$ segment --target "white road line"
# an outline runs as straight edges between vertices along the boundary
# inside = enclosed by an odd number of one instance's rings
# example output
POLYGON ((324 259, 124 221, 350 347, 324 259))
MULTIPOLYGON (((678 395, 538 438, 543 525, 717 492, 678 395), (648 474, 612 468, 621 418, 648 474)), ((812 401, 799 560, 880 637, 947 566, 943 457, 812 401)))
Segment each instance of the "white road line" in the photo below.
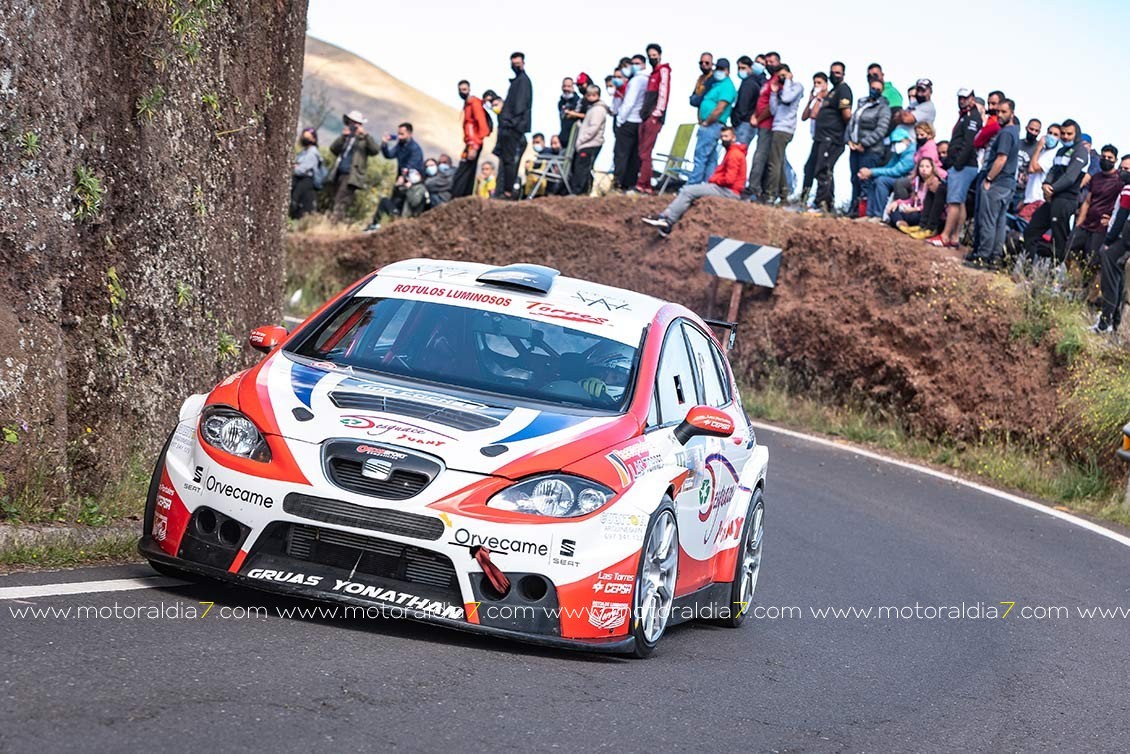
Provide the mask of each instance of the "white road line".
POLYGON ((811 443, 833 448, 884 463, 900 467, 952 483, 958 484, 977 491, 1051 516, 1105 537, 1130 548, 1130 537, 1107 528, 1088 520, 1057 509, 1043 503, 989 487, 954 475, 917 464, 885 456, 842 441, 831 440, 759 422, 751 422, 755 428, 773 432, 811 443))
POLYGON ((77 582, 0 588, 0 600, 19 600, 66 595, 137 590, 168 586, 175 586, 189 583, 183 580, 161 576, 155 577, 131 578, 99 581, 77 582))

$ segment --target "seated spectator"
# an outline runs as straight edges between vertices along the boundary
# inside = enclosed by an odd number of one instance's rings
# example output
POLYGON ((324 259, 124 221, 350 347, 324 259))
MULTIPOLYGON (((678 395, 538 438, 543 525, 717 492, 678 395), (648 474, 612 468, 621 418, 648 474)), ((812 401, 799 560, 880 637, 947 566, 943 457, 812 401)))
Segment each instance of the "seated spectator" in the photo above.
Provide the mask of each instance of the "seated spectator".
POLYGON ((553 134, 550 139, 550 143, 547 149, 548 154, 558 156, 563 154, 564 150, 562 139, 556 134, 553 134))
POLYGON ((450 161, 445 165, 430 157, 425 163, 425 176, 424 183, 429 195, 429 208, 438 206, 451 200, 452 196, 453 177, 450 167, 450 161))
POLYGON ((290 204, 290 217, 297 220, 306 214, 313 212, 315 208, 316 192, 322 187, 315 185, 320 170, 324 170, 322 158, 318 149, 316 129, 308 128, 302 131, 300 138, 300 150, 296 156, 292 171, 292 186, 290 204))
POLYGON ((867 96, 860 98, 845 130, 845 138, 849 152, 849 163, 852 179, 852 195, 849 208, 849 216, 859 216, 859 205, 863 195, 860 169, 879 167, 886 151, 888 130, 891 117, 891 107, 883 96, 883 80, 874 74, 869 74, 869 91, 867 96))
POLYGON ((890 137, 890 158, 886 165, 872 168, 862 167, 857 175, 862 183, 861 188, 867 196, 867 217, 873 219, 882 219, 893 187, 898 178, 909 175, 913 172, 915 151, 911 148, 913 139, 910 132, 901 124, 895 128, 890 137))
POLYGON ((424 183, 422 174, 413 168, 408 170, 406 178, 406 188, 404 194, 404 205, 401 213, 401 217, 408 218, 417 217, 429 208, 429 193, 424 183))
POLYGON ((574 157, 569 178, 571 192, 575 195, 586 196, 591 192, 592 182, 592 168, 603 144, 605 128, 609 114, 609 106, 601 100, 599 87, 590 84, 585 93, 587 107, 584 118, 580 124, 576 139, 574 157))
MULTIPOLYGON (((541 156, 554 154, 546 145, 544 134, 539 132, 532 135, 530 147, 536 159, 525 160, 524 167, 525 174, 523 184, 522 197, 530 196, 540 177, 533 172, 545 169, 545 162, 536 158, 541 156)), ((545 195, 545 184, 537 189, 537 196, 545 195)))
POLYGON ((1092 330, 1099 333, 1108 333, 1117 330, 1120 324, 1124 301, 1126 297, 1125 272, 1130 256, 1130 223, 1126 222, 1130 214, 1130 167, 1130 155, 1125 155, 1120 159, 1123 166, 1119 173, 1123 186, 1105 238, 1105 245, 1100 254, 1101 269, 1100 273, 1101 307, 1099 318, 1092 330))
POLYGON ((490 199, 496 189, 497 179, 496 172, 493 163, 489 162, 484 162, 481 167, 479 175, 476 180, 475 191, 475 195, 484 199, 490 199))
MULTIPOLYGON (((934 160, 928 157, 919 161, 912 176, 910 196, 905 199, 892 199, 888 204, 886 217, 889 224, 908 234, 919 232, 923 229, 925 204, 931 183, 936 187, 938 177, 934 160)), ((944 201, 940 204, 944 207, 944 201)))
POLYGON ((686 211, 700 198, 712 196, 731 199, 738 199, 746 178, 746 158, 747 146, 737 141, 733 127, 726 126, 721 129, 719 138, 725 150, 724 158, 706 183, 690 184, 683 187, 673 201, 658 216, 642 218, 643 222, 657 228, 662 237, 667 237, 686 211))

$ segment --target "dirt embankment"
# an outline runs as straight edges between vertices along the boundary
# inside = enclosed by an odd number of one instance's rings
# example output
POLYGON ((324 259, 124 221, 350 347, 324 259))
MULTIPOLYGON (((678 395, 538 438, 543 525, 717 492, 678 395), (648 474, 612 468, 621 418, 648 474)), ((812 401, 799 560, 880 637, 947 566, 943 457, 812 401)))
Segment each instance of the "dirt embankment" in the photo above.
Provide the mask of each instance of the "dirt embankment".
POLYGON ((254 0, 76 3, 57 0, 4 0, 0 16, 0 324, 0 502, 23 496, 47 507, 72 494, 94 493, 123 479, 123 464, 139 450, 155 451, 175 420, 182 395, 208 386, 239 362, 235 349, 251 325, 278 311, 284 275, 283 235, 302 62, 306 1, 254 0))
MULTIPOLYGON (((1065 375, 1050 346, 1012 337, 1012 324, 1021 318, 1020 305, 1006 279, 965 269, 955 253, 930 248, 892 231, 839 219, 816 218, 731 201, 707 200, 693 208, 670 239, 662 240, 638 218, 663 207, 660 199, 605 198, 601 199, 552 198, 519 205, 464 199, 412 220, 395 223, 375 234, 342 236, 295 235, 290 238, 288 267, 292 281, 310 277, 311 269, 332 286, 340 286, 390 261, 417 256, 462 259, 501 264, 524 261, 549 265, 571 275, 649 293, 706 312, 712 278, 702 271, 707 238, 715 234, 784 248, 778 286, 768 297, 748 288, 742 301, 735 364, 744 379, 756 380, 782 365, 797 385, 830 397, 890 409, 920 433, 969 441, 1003 434, 1040 441, 1057 421, 1058 387, 1065 375)), ((730 285, 721 283, 715 314, 724 314, 730 285)))

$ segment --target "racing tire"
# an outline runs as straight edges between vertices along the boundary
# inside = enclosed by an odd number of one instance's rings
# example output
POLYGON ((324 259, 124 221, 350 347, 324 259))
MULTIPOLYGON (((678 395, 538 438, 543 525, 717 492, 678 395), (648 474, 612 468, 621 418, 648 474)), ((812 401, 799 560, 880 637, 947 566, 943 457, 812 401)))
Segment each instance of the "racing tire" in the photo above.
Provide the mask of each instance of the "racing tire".
MULTIPOLYGON (((173 434, 172 432, 162 448, 157 459, 147 494, 143 518, 143 536, 148 535, 152 530, 152 526, 156 505, 156 500, 166 456, 173 434)), ((188 581, 196 581, 200 578, 192 573, 161 562, 149 560, 149 565, 159 574, 188 581)))
POLYGON ((720 625, 731 628, 738 628, 744 623, 754 597, 760 572, 763 548, 764 522, 764 503, 762 489, 758 486, 752 493, 748 511, 737 553, 734 576, 730 591, 729 604, 718 608, 727 607, 728 617, 720 617, 716 622, 720 625))
POLYGON ((631 634, 635 639, 634 657, 647 658, 654 652, 668 625, 674 601, 674 593, 678 569, 679 546, 677 520, 673 500, 666 494, 661 504, 650 519, 641 550, 632 604, 631 623, 631 634))

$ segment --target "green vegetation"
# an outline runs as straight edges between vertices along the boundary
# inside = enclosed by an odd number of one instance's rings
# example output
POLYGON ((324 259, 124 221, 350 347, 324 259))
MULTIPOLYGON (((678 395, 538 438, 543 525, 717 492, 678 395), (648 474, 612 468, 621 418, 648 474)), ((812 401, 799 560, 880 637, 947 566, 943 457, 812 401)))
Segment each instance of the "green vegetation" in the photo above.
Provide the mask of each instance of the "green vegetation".
POLYGON ((41 151, 41 144, 39 135, 32 131, 27 131, 19 136, 17 140, 17 144, 25 157, 33 158, 39 155, 41 151))
POLYGON ((75 218, 82 222, 94 221, 100 215, 105 191, 101 181, 91 169, 81 165, 76 168, 75 175, 75 185, 73 189, 73 195, 77 204, 75 212, 75 218))
POLYGON ((157 110, 165 98, 166 92, 163 86, 157 85, 150 90, 137 98, 135 105, 136 118, 140 121, 144 120, 150 123, 155 116, 157 110))
POLYGON ((226 331, 222 330, 218 332, 217 341, 217 360, 222 363, 235 358, 241 353, 241 347, 236 338, 226 331))
POLYGON ((193 194, 192 203, 195 214, 200 217, 205 217, 207 214, 207 205, 205 201, 203 190, 201 184, 196 184, 193 189, 193 194))
POLYGON ((115 267, 111 266, 107 271, 107 282, 106 284, 109 295, 109 302, 111 307, 110 320, 111 329, 115 331, 119 330, 123 323, 123 319, 121 311, 126 299, 126 292, 119 278, 115 267))
POLYGON ((208 92, 202 95, 201 100, 202 105, 209 110, 212 116, 215 120, 219 120, 221 116, 221 109, 218 95, 214 92, 208 92))
POLYGON ((137 532, 110 532, 92 541, 82 544, 71 541, 53 542, 49 544, 18 544, 0 550, 0 567, 31 566, 46 568, 64 567, 103 561, 115 561, 137 559, 136 545, 138 536, 137 532))
POLYGON ((183 308, 191 304, 192 298, 192 290, 190 286, 183 281, 177 281, 175 288, 175 300, 177 308, 183 308))

